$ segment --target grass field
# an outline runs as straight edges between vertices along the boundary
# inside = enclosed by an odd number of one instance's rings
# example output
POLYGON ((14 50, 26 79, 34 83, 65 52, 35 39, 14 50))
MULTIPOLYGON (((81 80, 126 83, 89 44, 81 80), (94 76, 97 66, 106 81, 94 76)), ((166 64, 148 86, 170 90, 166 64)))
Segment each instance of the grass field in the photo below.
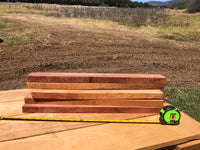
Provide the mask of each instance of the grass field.
POLYGON ((165 88, 164 92, 164 96, 165 100, 166 101, 175 106, 179 108, 179 109, 187 114, 200 122, 200 89, 192 88, 165 88))
MULTIPOLYGON (((104 20, 101 18, 97 19, 85 18, 75 18, 56 16, 60 8, 68 6, 52 5, 20 4, 4 5, 7 3, 0 3, 0 58, 1 62, 0 67, 0 81, 1 90, 24 88, 26 83, 25 79, 27 74, 34 71, 63 72, 85 72, 130 73, 158 73, 167 76, 167 85, 164 91, 165 95, 165 100, 191 116, 200 122, 200 76, 200 14, 188 14, 183 11, 167 10, 162 11, 168 18, 163 21, 164 18, 155 15, 157 22, 146 21, 140 22, 131 22, 115 21, 108 19, 104 20), (26 10, 21 6, 26 6, 26 10)), ((145 14, 142 10, 138 16, 145 14)))

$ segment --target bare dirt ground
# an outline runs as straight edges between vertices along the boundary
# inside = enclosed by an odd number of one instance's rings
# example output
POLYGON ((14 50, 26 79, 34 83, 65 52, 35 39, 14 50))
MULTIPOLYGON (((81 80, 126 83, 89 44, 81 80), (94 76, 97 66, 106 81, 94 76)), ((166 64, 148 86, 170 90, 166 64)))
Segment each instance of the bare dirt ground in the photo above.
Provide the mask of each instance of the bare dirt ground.
POLYGON ((161 42, 150 42, 149 39, 154 37, 147 31, 139 31, 143 29, 134 29, 134 31, 128 28, 108 25, 102 25, 99 23, 80 22, 72 19, 56 19, 56 18, 20 15, 8 15, 6 16, 0 16, 1 18, 5 18, 18 23, 23 26, 28 26, 32 30, 38 34, 37 38, 40 42, 33 44, 29 44, 19 43, 7 49, 0 49, 0 90, 17 89, 26 87, 26 76, 32 72, 75 72, 118 73, 161 74, 167 77, 167 86, 184 87, 191 87, 200 88, 200 50, 196 49, 189 49, 181 47, 173 46, 169 43, 174 43, 174 41, 164 44, 161 42))

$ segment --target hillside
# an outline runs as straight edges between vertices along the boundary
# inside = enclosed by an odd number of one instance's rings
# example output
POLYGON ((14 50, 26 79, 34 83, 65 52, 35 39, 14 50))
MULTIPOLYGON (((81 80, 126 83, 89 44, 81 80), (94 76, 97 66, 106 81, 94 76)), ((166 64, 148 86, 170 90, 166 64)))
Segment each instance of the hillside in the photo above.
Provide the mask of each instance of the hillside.
POLYGON ((186 14, 179 10, 152 9, 136 8, 134 9, 101 7, 103 8, 92 7, 57 5, 48 4, 6 3, 0 3, 0 73, 0 89, 4 90, 20 88, 25 88, 26 84, 26 75, 32 72, 60 72, 111 73, 162 74, 168 79, 167 86, 174 87, 200 87, 200 83, 199 72, 200 68, 199 64, 200 60, 200 37, 199 33, 200 19, 199 14, 186 14))

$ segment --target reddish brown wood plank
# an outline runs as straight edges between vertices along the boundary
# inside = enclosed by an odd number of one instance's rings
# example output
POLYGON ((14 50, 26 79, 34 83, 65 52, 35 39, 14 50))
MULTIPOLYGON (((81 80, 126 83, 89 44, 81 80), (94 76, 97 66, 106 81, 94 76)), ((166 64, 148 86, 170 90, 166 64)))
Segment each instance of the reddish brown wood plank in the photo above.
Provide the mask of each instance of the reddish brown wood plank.
POLYGON ((32 97, 35 99, 162 99, 163 97, 163 93, 159 90, 33 90, 32 93, 32 97))
POLYGON ((144 84, 148 83, 149 84, 159 84, 163 89, 166 82, 166 78, 164 76, 157 74, 115 74, 95 73, 49 73, 36 72, 29 74, 27 77, 27 82, 41 82, 60 83, 127 83, 144 84))
POLYGON ((58 105, 97 105, 114 106, 146 106, 163 107, 163 106, 164 101, 162 100, 67 100, 49 99, 33 99, 31 95, 27 96, 26 95, 25 100, 24 98, 26 104, 41 104, 58 105))
POLYGON ((111 89, 117 90, 124 89, 122 90, 135 89, 161 89, 163 88, 163 84, 159 84, 145 83, 51 83, 33 82, 27 82, 27 88, 32 89, 67 89, 71 90, 82 89, 91 89, 96 90, 94 89, 109 90, 113 90, 111 89))
POLYGON ((139 107, 133 106, 107 106, 97 105, 93 106, 89 105, 56 105, 38 104, 24 104, 23 107, 23 112, 26 113, 36 112, 37 113, 159 113, 162 107, 143 107, 137 106, 139 107))

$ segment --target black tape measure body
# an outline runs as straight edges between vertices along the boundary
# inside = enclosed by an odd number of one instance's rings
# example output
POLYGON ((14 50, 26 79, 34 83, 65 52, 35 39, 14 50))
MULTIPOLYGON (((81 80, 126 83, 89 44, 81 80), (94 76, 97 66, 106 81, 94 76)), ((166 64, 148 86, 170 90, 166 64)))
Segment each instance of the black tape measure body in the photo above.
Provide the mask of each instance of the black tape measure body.
POLYGON ((174 125, 178 125, 180 123, 180 119, 181 115, 178 109, 173 106, 165 106, 165 108, 164 106, 162 110, 161 108, 160 115, 160 119, 159 119, 162 125, 163 124, 174 125))

